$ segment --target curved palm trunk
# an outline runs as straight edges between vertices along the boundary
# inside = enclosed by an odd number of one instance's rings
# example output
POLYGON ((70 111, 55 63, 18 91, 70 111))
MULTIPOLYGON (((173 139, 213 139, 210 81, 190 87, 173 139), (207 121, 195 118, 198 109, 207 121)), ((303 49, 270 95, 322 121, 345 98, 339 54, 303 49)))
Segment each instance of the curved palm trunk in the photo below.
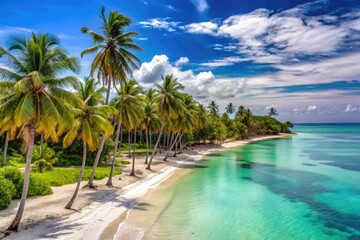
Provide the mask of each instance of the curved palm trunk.
MULTIPOLYGON (((97 152, 94 162, 92 171, 88 182, 86 186, 90 188, 94 188, 96 187, 93 182, 95 177, 96 169, 98 165, 101 155, 105 142, 106 138, 105 133, 102 133, 102 136, 98 151, 97 152)), ((108 105, 109 101, 111 86, 111 82, 109 77, 108 81, 108 85, 105 102, 105 105, 108 105)))
POLYGON ((174 146, 177 141, 177 139, 180 133, 178 133, 175 138, 175 139, 172 143, 170 147, 166 153, 165 157, 164 157, 163 161, 167 161, 167 158, 170 152, 174 146))
POLYGON ((137 130, 135 127, 134 136, 134 145, 133 149, 132 164, 132 169, 130 175, 131 176, 135 176, 135 158, 136 142, 136 130, 137 130))
POLYGON ((178 151, 178 144, 180 148, 181 140, 183 133, 181 133, 179 137, 177 142, 175 144, 175 151, 173 157, 177 157, 178 151))
POLYGON ((153 150, 150 160, 146 169, 149 170, 151 170, 151 164, 155 153, 160 141, 164 126, 165 119, 165 115, 163 118, 161 127, 159 135, 156 143, 153 150))
POLYGON ((116 133, 115 145, 113 155, 112 162, 112 166, 110 172, 110 174, 108 180, 106 184, 106 186, 110 186, 109 187, 113 186, 112 182, 112 178, 115 164, 116 156, 118 148, 119 142, 119 137, 121 129, 122 120, 120 118, 118 125, 116 133))
POLYGON ((6 164, 7 153, 9 140, 9 131, 7 131, 6 135, 4 148, 3 155, 3 159, 2 166, 5 166, 6 164))
POLYGON ((83 156, 82 165, 80 170, 80 174, 79 175, 78 180, 75 191, 71 199, 67 205, 66 204, 65 209, 71 209, 72 205, 74 202, 77 196, 80 186, 82 179, 83 174, 86 162, 87 146, 86 142, 87 141, 83 140, 83 156))
POLYGON ((180 147, 178 154, 181 154, 182 152, 183 146, 182 145, 182 141, 183 133, 182 133, 179 140, 179 149, 180 147))
POLYGON ((24 178, 22 193, 20 202, 17 213, 14 219, 10 225, 7 230, 12 231, 17 231, 22 217, 25 209, 25 204, 28 192, 30 176, 31 166, 32 155, 34 146, 35 132, 35 125, 33 122, 29 127, 29 134, 30 138, 29 141, 29 146, 27 150, 26 163, 24 178))
POLYGON ((148 132, 148 126, 146 126, 145 133, 146 137, 145 135, 146 139, 146 152, 145 163, 143 164, 148 164, 148 153, 149 147, 148 132))

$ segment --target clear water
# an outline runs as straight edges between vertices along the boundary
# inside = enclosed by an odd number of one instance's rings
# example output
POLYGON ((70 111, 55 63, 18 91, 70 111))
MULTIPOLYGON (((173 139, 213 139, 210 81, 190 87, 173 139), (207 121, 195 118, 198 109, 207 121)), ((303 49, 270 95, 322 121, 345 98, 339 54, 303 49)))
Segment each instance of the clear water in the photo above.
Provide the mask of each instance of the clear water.
POLYGON ((243 147, 211 155, 196 165, 196 169, 172 187, 169 199, 154 223, 145 233, 144 239, 205 239, 209 240, 246 239, 300 239, 360 239, 360 124, 349 124, 345 125, 298 125, 293 129, 300 135, 292 137, 270 140, 249 144, 243 147))

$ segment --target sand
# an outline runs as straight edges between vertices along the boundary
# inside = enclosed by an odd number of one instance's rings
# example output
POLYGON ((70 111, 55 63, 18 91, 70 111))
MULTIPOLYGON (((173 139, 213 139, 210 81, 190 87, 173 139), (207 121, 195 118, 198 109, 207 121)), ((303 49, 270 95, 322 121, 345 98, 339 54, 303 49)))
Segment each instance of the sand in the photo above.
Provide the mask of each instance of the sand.
MULTIPOLYGON (((142 200, 146 198, 156 188, 163 182, 175 173, 179 176, 184 175, 187 170, 180 166, 190 164, 201 159, 206 155, 212 152, 240 146, 251 142, 287 136, 291 134, 283 134, 272 136, 263 136, 245 140, 234 141, 226 142, 220 146, 216 145, 203 145, 186 151, 177 157, 169 157, 167 162, 162 161, 164 154, 157 155, 153 162, 152 171, 145 170, 144 157, 136 157, 136 177, 128 176, 131 166, 126 166, 122 167, 123 173, 114 177, 113 182, 115 188, 109 188, 105 186, 107 179, 95 182, 100 185, 97 190, 84 188, 80 190, 77 198, 73 206, 74 210, 67 210, 63 208, 72 196, 76 184, 65 185, 60 187, 53 187, 53 194, 48 196, 31 197, 27 200, 25 213, 19 231, 10 235, 6 239, 111 239, 117 233, 119 224, 121 224, 126 217, 129 210, 136 206, 140 205, 142 200)), ((0 231, 5 230, 15 215, 19 201, 15 200, 7 209, 0 211, 0 231)), ((82 185, 87 184, 84 181, 82 185)))

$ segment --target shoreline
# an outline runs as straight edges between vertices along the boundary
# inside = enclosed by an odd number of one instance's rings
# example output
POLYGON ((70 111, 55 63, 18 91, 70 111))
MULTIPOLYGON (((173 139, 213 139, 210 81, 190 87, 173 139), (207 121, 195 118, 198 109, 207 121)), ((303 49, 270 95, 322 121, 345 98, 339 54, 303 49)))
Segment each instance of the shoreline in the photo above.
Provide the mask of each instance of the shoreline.
MULTIPOLYGON (((184 151, 184 154, 176 158, 169 157, 169 162, 164 163, 161 159, 165 154, 157 155, 154 161, 154 171, 151 172, 147 171, 142 172, 139 168, 145 168, 144 164, 140 165, 143 161, 143 157, 137 157, 137 174, 143 177, 130 177, 125 175, 129 172, 125 169, 122 175, 114 176, 116 180, 115 186, 121 185, 120 188, 115 188, 109 189, 103 188, 96 190, 83 189, 79 192, 87 198, 81 201, 82 195, 76 200, 78 205, 79 210, 71 211, 64 211, 63 206, 52 202, 53 206, 61 209, 52 209, 50 213, 42 210, 42 205, 56 197, 51 195, 40 197, 29 198, 29 202, 21 228, 19 232, 12 234, 5 239, 109 239, 113 239, 117 232, 119 227, 124 221, 131 210, 152 194, 155 189, 173 175, 186 172, 181 166, 192 164, 195 161, 199 161, 212 152, 222 151, 230 148, 239 147, 249 143, 270 139, 293 136, 296 134, 282 134, 278 135, 264 136, 255 137, 250 139, 225 142, 222 146, 214 145, 201 145, 193 150, 184 151), (56 215, 51 213, 56 211, 56 215)), ((10 221, 12 217, 3 213, 13 214, 19 201, 15 201, 9 208, 0 212, 0 229, 6 227, 5 223, 10 221), (5 221, 4 216, 9 220, 5 221)), ((73 184, 55 188, 53 195, 62 193, 66 188, 71 194, 73 184)), ((106 178, 98 182, 100 187, 106 178)))

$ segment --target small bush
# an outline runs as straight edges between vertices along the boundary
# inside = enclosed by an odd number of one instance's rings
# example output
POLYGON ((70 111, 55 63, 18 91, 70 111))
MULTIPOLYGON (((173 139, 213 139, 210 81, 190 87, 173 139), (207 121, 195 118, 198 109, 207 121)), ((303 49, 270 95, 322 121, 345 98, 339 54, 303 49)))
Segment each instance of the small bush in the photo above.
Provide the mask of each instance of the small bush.
POLYGON ((30 180, 28 192, 28 196, 43 195, 47 195, 52 193, 52 189, 51 189, 49 181, 41 176, 40 176, 32 174, 30 176, 30 180))
POLYGON ((22 192, 23 180, 23 175, 19 169, 15 167, 5 167, 1 169, 0 170, 0 177, 2 176, 6 179, 12 182, 16 190, 16 191, 13 197, 16 198, 20 198, 22 192))
POLYGON ((12 201, 12 199, 16 193, 16 191, 15 187, 11 181, 7 179, 2 176, 0 176, 0 210, 7 208, 11 203, 12 201))

